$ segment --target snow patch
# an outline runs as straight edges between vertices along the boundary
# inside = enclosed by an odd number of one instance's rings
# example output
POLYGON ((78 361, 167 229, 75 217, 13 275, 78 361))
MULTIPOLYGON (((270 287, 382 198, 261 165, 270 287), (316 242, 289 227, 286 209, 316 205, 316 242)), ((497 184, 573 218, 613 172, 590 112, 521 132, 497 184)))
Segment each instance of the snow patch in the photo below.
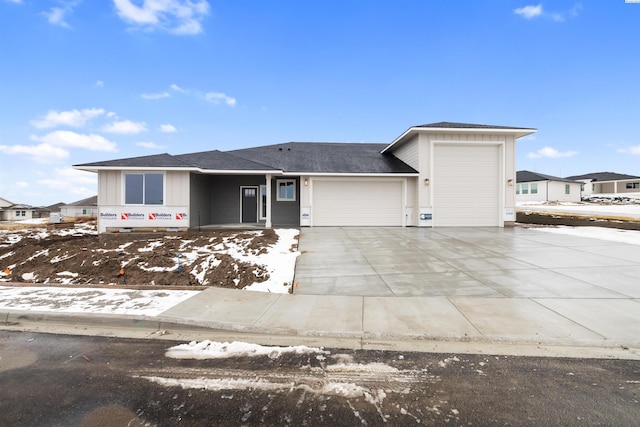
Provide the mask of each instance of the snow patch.
POLYGON ((235 342, 216 342, 208 340, 199 342, 193 341, 187 344, 183 344, 172 347, 166 352, 165 356, 180 359, 220 359, 236 357, 246 357, 267 356, 272 359, 277 359, 283 354, 287 353, 300 354, 327 354, 329 353, 317 347, 297 346, 280 347, 278 346, 264 346, 250 343, 234 341, 235 342))

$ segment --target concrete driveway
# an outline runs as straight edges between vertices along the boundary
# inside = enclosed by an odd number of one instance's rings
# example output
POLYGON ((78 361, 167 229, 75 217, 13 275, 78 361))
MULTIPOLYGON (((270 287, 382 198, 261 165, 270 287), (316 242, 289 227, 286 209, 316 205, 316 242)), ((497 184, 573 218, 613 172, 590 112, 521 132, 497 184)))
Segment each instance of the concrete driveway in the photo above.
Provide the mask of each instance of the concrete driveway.
POLYGON ((368 332, 377 335, 421 335, 460 338, 478 336, 495 339, 575 343, 593 342, 632 345, 640 344, 640 246, 594 239, 565 236, 517 227, 513 228, 305 228, 301 230, 299 248, 302 253, 296 266, 294 295, 362 296, 363 324, 368 332))

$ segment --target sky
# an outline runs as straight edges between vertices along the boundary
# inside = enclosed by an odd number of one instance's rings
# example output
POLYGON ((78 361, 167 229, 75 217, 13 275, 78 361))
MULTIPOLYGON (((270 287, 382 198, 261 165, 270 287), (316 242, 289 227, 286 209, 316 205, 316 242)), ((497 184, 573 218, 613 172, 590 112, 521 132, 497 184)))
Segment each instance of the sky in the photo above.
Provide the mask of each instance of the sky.
POLYGON ((640 0, 533 1, 529 0, 446 1, 442 0, 303 0, 0 0, 0 198, 36 206, 75 201, 97 194, 97 175, 73 169, 71 165, 163 153, 180 154, 211 150, 228 150, 293 141, 389 143, 411 126, 444 121, 537 128, 538 133, 518 140, 517 168, 561 177, 606 171, 640 176, 640 0))

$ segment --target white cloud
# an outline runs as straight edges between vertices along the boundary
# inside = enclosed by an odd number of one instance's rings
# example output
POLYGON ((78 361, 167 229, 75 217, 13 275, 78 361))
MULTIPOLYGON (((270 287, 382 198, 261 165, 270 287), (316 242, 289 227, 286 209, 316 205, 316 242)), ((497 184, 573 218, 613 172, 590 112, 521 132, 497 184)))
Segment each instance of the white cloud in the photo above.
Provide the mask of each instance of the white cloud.
POLYGON ((37 183, 50 189, 75 195, 77 199, 89 197, 96 194, 97 190, 97 174, 78 170, 71 168, 55 168, 54 171, 45 178, 38 180, 37 183))
POLYGON ((96 87, 104 87, 104 82, 100 80, 97 80, 95 84, 96 87))
POLYGON ((50 128, 63 125, 73 127, 83 127, 88 121, 105 113, 105 109, 92 108, 79 110, 61 111, 50 110, 43 118, 36 120, 32 120, 31 124, 37 128, 50 128))
POLYGON ((153 142, 139 142, 135 144, 137 145, 145 148, 152 149, 161 149, 166 148, 166 147, 158 145, 153 142))
POLYGON ((514 9, 513 12, 527 19, 532 19, 538 17, 544 17, 556 22, 564 22, 567 16, 572 17, 577 17, 582 8, 582 4, 577 1, 571 9, 560 12, 545 12, 541 3, 536 6, 530 5, 520 8, 514 9))
POLYGON ((543 11, 542 8, 542 4, 538 4, 537 6, 528 5, 521 8, 514 9, 513 11, 515 14, 523 16, 526 19, 531 19, 536 17, 542 15, 543 11))
POLYGON ((209 3, 205 0, 145 0, 137 1, 140 5, 135 4, 130 0, 113 0, 118 14, 120 18, 129 23, 143 28, 147 30, 161 29, 174 34, 183 35, 190 35, 202 33, 202 21, 209 11, 209 3))
POLYGON ((93 151, 104 151, 113 152, 117 151, 115 143, 106 139, 103 136, 94 134, 81 134, 71 131, 57 130, 41 137, 33 135, 29 138, 35 141, 39 141, 52 146, 61 147, 68 147, 81 148, 93 151))
POLYGON ((43 12, 47 19, 50 24, 60 26, 66 28, 71 28, 69 24, 65 20, 66 16, 72 12, 74 8, 78 5, 78 1, 70 1, 68 0, 64 2, 59 2, 63 5, 60 7, 52 7, 49 11, 43 12))
POLYGON ((174 90, 183 93, 187 92, 176 84, 173 84, 169 87, 174 90))
POLYGON ((15 183, 15 186, 18 188, 25 188, 29 187, 29 183, 24 181, 19 181, 15 183))
POLYGON ((635 145, 637 146, 632 146, 618 149, 617 152, 622 153, 636 155, 640 155, 640 145, 635 145))
POLYGON ((540 158, 544 157, 549 158, 558 158, 573 157, 579 153, 575 151, 571 151, 561 152, 553 148, 548 146, 541 149, 536 152, 529 152, 526 157, 533 158, 540 158))
POLYGON ((22 4, 22 0, 7 0, 8 2, 16 4, 22 4))
POLYGON ((147 131, 147 126, 145 122, 135 122, 128 120, 124 120, 122 121, 117 121, 103 127, 102 130, 109 133, 128 134, 136 134, 142 132, 147 131))
POLYGON ((51 163, 60 160, 67 159, 69 156, 69 152, 63 149, 48 143, 44 143, 33 146, 17 145, 11 146, 0 145, 0 152, 10 155, 28 155, 32 157, 35 162, 42 163, 51 163))
POLYGON ((144 99, 151 100, 155 100, 170 97, 170 94, 165 91, 161 93, 157 93, 143 94, 140 96, 144 99))
POLYGON ((160 131, 164 133, 172 133, 177 132, 177 130, 174 125, 168 124, 161 124, 160 127, 160 131))
POLYGON ((230 106, 235 106, 236 102, 235 98, 230 97, 223 93, 214 92, 210 92, 205 94, 205 98, 206 100, 215 104, 219 104, 223 102, 230 106))

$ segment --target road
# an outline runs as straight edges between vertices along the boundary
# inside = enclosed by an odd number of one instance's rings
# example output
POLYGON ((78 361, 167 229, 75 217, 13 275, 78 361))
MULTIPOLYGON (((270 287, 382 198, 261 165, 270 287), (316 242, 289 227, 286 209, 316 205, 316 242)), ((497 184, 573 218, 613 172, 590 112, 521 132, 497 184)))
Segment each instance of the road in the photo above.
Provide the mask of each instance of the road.
POLYGON ((328 349, 317 354, 269 356, 198 360, 165 357, 168 348, 179 343, 155 340, 133 340, 0 331, 0 426, 179 426, 288 425, 338 426, 373 425, 528 425, 533 426, 640 425, 640 361, 564 359, 328 349))

